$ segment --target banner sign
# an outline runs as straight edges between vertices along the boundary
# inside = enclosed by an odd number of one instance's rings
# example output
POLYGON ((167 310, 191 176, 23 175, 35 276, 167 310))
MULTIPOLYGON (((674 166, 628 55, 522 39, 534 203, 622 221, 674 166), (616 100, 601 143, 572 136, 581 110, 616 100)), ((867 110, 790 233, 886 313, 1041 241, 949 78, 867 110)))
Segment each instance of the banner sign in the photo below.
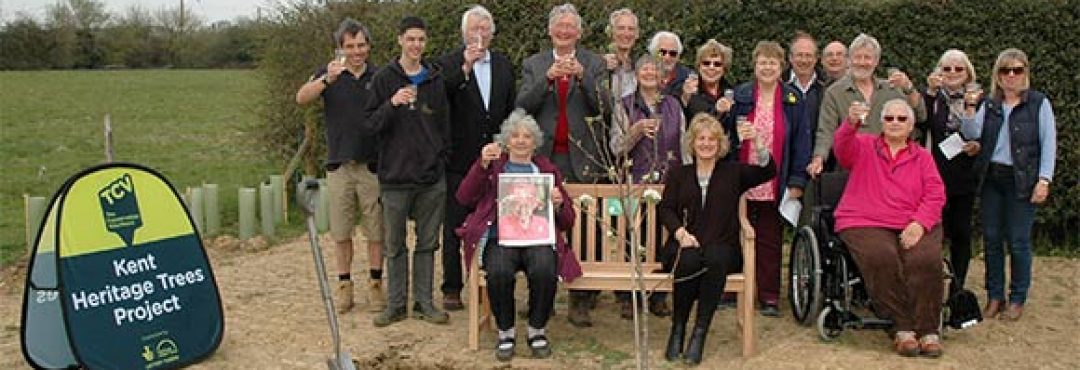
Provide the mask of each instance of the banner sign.
POLYGON ((23 352, 28 362, 37 368, 60 368, 79 366, 94 369, 169 369, 187 365, 209 356, 220 344, 224 325, 219 293, 200 238, 187 210, 174 189, 160 174, 148 168, 131 164, 108 164, 86 170, 68 180, 53 198, 33 251, 24 296, 22 331, 23 352))

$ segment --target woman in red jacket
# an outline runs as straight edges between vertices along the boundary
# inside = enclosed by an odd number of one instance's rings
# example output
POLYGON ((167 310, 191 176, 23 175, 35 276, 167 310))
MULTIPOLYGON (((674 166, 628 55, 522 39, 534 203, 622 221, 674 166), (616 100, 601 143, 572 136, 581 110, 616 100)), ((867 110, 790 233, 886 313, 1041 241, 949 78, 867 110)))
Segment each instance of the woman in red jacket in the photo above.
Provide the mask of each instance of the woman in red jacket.
POLYGON ((893 99, 884 104, 881 117, 882 133, 878 135, 856 133, 868 109, 865 105, 854 104, 849 108, 848 117, 834 133, 834 153, 841 166, 850 169, 849 179, 835 213, 836 230, 847 246, 866 283, 869 294, 882 314, 894 320, 895 349, 900 355, 937 357, 941 355, 942 349, 938 330, 943 296, 943 277, 941 212, 945 202, 945 190, 932 155, 909 138, 914 127, 915 113, 904 99, 893 99))
POLYGON ((514 353, 515 336, 514 329, 514 295, 515 273, 519 270, 525 271, 528 280, 529 294, 528 344, 535 358, 549 357, 552 352, 544 330, 551 315, 559 277, 568 282, 582 275, 581 269, 561 233, 573 226, 575 217, 568 193, 562 186, 563 178, 555 165, 545 157, 534 154, 535 150, 543 141, 543 135, 535 120, 522 109, 516 109, 504 123, 495 143, 485 144, 477 161, 472 165, 456 193, 457 200, 463 205, 474 210, 456 231, 462 239, 467 268, 478 246, 481 248, 482 266, 486 272, 487 288, 491 306, 499 330, 496 357, 502 361, 509 361, 514 353), (498 214, 497 204, 498 180, 500 173, 548 173, 554 175, 555 190, 551 195, 557 232, 555 245, 508 246, 499 243, 498 227, 494 224, 498 214))

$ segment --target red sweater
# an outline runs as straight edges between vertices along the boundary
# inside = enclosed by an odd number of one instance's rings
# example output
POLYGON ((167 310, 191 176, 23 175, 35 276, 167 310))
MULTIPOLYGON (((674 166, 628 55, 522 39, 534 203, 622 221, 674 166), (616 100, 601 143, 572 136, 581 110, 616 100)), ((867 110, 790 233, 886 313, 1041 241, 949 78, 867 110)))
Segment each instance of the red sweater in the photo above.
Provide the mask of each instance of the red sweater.
POLYGON ((898 152, 895 158, 890 155, 884 140, 881 135, 860 134, 845 120, 834 134, 834 152, 841 166, 850 169, 850 175, 835 214, 836 232, 855 227, 879 227, 894 230, 902 230, 912 221, 916 221, 928 231, 940 222, 945 199, 945 189, 930 151, 909 140, 907 147, 898 152))

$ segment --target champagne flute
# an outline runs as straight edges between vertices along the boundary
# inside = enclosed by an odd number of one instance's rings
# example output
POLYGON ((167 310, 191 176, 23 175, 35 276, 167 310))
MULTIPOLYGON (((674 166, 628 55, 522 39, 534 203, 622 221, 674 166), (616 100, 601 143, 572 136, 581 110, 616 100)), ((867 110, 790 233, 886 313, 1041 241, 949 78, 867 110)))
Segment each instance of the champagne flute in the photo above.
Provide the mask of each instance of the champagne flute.
POLYGON ((736 118, 736 125, 737 135, 740 142, 746 140, 749 133, 752 128, 750 125, 750 121, 746 115, 738 115, 736 118))
POLYGON ((983 93, 982 88, 980 83, 974 82, 970 82, 965 85, 965 92, 964 96, 965 100, 965 104, 970 107, 976 106, 983 93))
POLYGON ((858 112, 858 116, 860 123, 865 123, 867 117, 870 111, 870 108, 865 102, 856 100, 851 104, 857 108, 858 112))
POLYGON ((414 84, 409 84, 405 87, 410 90, 412 94, 411 98, 409 99, 408 106, 408 110, 416 110, 415 103, 417 99, 418 90, 418 86, 414 84))
POLYGON ((343 66, 344 66, 347 60, 347 55, 344 49, 340 48, 336 48, 335 53, 334 60, 343 66))
POLYGON ((724 98, 732 102, 734 102, 734 93, 733 89, 725 89, 723 92, 723 98, 724 98))

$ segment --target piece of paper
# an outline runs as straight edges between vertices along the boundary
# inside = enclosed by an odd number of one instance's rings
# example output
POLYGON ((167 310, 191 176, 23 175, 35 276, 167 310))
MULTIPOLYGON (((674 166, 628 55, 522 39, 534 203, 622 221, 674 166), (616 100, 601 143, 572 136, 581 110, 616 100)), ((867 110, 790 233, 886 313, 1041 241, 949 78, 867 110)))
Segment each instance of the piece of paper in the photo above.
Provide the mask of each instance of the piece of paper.
POLYGON ((952 159, 963 150, 964 142, 958 133, 954 133, 949 136, 939 144, 939 148, 942 152, 945 157, 950 160, 952 159))
POLYGON ((779 212, 786 221, 794 227, 798 226, 799 217, 801 212, 802 204, 799 199, 790 197, 788 191, 784 191, 783 197, 779 206, 779 212))

